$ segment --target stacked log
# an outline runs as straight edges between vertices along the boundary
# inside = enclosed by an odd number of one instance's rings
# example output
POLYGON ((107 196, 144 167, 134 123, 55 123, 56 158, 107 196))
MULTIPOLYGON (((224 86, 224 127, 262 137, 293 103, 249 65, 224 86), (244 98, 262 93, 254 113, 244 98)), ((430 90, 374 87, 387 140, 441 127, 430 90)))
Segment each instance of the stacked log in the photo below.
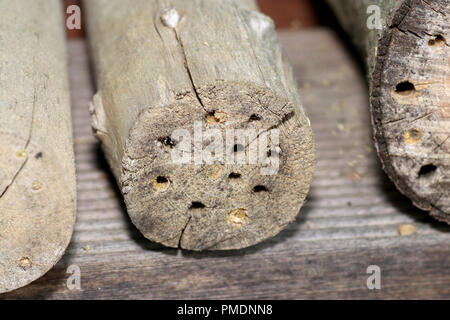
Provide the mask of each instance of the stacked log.
POLYGON ((409 197, 417 207, 429 211, 432 216, 439 220, 450 223, 450 42, 450 27, 448 17, 450 13, 450 0, 427 1, 421 0, 328 0, 343 27, 347 31, 366 60, 370 90, 370 101, 376 147, 384 169, 400 191, 409 197))

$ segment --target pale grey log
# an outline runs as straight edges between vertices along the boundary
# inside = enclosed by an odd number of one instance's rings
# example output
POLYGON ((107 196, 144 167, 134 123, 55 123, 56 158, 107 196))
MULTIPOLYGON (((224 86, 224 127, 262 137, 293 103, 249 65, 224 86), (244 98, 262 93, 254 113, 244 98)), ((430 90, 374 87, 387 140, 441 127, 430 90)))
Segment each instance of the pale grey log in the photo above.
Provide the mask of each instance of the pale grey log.
POLYGON ((75 220, 76 191, 69 94, 66 66, 65 32, 61 5, 59 0, 0 0, 0 293, 21 287, 42 276, 58 261, 64 252, 71 238, 75 220))
POLYGON ((271 19, 249 8, 257 8, 254 2, 204 0, 188 1, 120 1, 84 1, 98 91, 92 107, 94 129, 102 142, 106 156, 123 194, 132 220, 146 237, 169 246, 195 250, 240 248, 252 245, 276 234, 296 217, 309 189, 315 162, 315 149, 310 125, 300 102, 292 69, 281 48, 271 19), (169 139, 175 129, 186 128, 192 133, 194 121, 199 121, 206 128, 216 128, 223 134, 228 129, 253 128, 257 130, 280 129, 280 168, 277 175, 265 176, 260 174, 261 165, 230 165, 220 162, 209 165, 178 165, 173 163, 170 155, 176 142, 169 139))
POLYGON ((385 171, 401 191, 413 200, 415 205, 430 212, 432 216, 450 224, 450 37, 450 0, 427 1, 421 0, 328 0, 338 18, 366 59, 370 89, 372 119, 375 135, 375 143, 385 171), (379 8, 380 29, 369 29, 377 13, 379 8))

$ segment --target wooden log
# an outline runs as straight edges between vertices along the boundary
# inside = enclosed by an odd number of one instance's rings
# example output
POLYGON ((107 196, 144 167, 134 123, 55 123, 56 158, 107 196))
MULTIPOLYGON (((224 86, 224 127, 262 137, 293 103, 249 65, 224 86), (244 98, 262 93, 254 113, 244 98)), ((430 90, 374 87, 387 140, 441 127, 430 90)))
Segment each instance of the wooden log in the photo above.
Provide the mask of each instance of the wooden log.
POLYGON ((0 293, 21 287, 42 276, 61 258, 71 238, 75 220, 76 191, 69 94, 66 66, 65 37, 61 4, 59 0, 0 0, 0 181, 0 293))
POLYGON ((450 24, 448 19, 450 12, 450 0, 427 1, 415 0, 396 1, 392 0, 344 0, 328 0, 340 21, 367 60, 372 119, 376 147, 384 169, 400 191, 409 197, 417 207, 430 212, 432 216, 439 220, 450 223, 450 48, 450 24), (381 19, 378 30, 367 27, 376 25, 377 9, 381 19))
POLYGON ((261 13, 249 9, 257 7, 253 2, 202 0, 191 1, 105 0, 84 2, 98 90, 92 105, 93 126, 102 143, 106 156, 122 192, 132 221, 147 238, 170 247, 178 247, 191 250, 234 249, 250 246, 275 235, 295 219, 308 192, 315 164, 315 150, 311 128, 300 101, 292 69, 279 44, 272 21, 261 13), (237 143, 229 138, 231 129, 247 129, 256 131, 259 137, 279 132, 279 145, 273 146, 268 150, 260 146, 259 151, 272 164, 279 160, 278 170, 272 174, 265 172, 269 165, 261 162, 240 164, 216 158, 211 162, 199 161, 199 153, 212 139, 194 139, 193 146, 173 133, 181 129, 193 136, 195 125, 204 131, 214 129, 224 141, 230 142, 218 156, 248 155, 258 139, 249 138, 237 143), (173 154, 184 148, 190 162, 181 165, 174 161, 173 154))

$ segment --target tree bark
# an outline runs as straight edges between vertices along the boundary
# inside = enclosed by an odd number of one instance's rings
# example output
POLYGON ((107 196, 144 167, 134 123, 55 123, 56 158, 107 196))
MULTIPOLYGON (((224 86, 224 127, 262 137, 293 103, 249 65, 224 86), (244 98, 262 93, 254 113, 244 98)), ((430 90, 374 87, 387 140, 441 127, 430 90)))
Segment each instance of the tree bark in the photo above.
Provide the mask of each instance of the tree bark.
POLYGON ((165 245, 193 250, 218 249, 236 249, 249 246, 275 235, 296 217, 309 189, 315 163, 315 149, 310 125, 299 99, 296 83, 289 63, 281 48, 271 19, 251 9, 258 8, 253 1, 222 0, 168 1, 159 0, 103 1, 85 1, 88 28, 98 90, 92 105, 93 126, 102 143, 106 156, 123 194, 131 220, 147 238, 165 245), (214 129, 225 142, 231 129, 252 129, 260 135, 237 143, 233 141, 224 148, 226 155, 248 154, 264 132, 279 133, 279 144, 269 150, 259 148, 272 164, 279 158, 279 170, 274 174, 266 174, 267 165, 248 161, 244 164, 224 161, 225 156, 210 162, 197 161, 199 150, 213 143, 211 138, 196 139, 194 131, 196 124, 204 131, 214 129), (184 147, 191 160, 183 165, 174 162, 173 154, 184 147), (194 149, 173 133, 180 129, 186 130, 194 140, 194 149))
POLYGON ((450 223, 450 48, 450 30, 449 26, 450 0, 427 1, 421 0, 406 0, 402 1, 382 0, 328 0, 338 18, 366 59, 370 86, 370 96, 372 119, 376 147, 384 169, 400 191, 409 197, 417 207, 429 211, 436 219, 450 223), (374 12, 367 13, 370 5, 377 5, 380 10, 381 21, 379 29, 372 30, 368 28, 368 19, 372 19, 374 12))
POLYGON ((0 218, 0 293, 21 287, 42 276, 60 259, 70 241, 75 221, 76 191, 69 94, 66 66, 65 37, 61 4, 59 0, 0 0, 0 218))

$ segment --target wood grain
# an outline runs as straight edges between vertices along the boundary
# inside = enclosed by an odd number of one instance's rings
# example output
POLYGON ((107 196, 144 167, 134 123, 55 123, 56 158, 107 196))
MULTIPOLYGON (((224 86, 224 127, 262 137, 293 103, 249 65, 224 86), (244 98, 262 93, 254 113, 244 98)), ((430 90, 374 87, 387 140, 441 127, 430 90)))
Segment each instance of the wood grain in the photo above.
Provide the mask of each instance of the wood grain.
POLYGON ((259 12, 255 1, 214 0, 130 0, 84 1, 98 91, 91 106, 93 126, 117 181, 132 221, 146 238, 170 247, 201 251, 239 249, 253 245, 277 234, 296 218, 309 190, 315 166, 315 147, 310 122, 301 103, 291 66, 282 49, 271 19, 259 12), (183 162, 173 155, 183 154, 183 162))
POLYGON ((448 17, 450 13, 450 0, 438 0, 431 2, 419 0, 406 0, 402 1, 388 0, 371 1, 349 0, 341 1, 329 0, 343 26, 348 32, 356 45, 366 59, 370 91, 371 110, 376 148, 385 171, 401 192, 410 197, 416 206, 427 211, 438 220, 450 223, 450 79, 450 48, 449 44, 450 28, 448 17), (367 10, 371 4, 380 9, 379 28, 370 30, 367 23, 370 19, 367 10))
POLYGON ((0 0, 0 266, 0 292, 9 291, 23 286, 40 277, 53 267, 63 254, 69 243, 74 226, 76 213, 75 170, 70 108, 66 53, 61 4, 59 0, 20 0, 14 1, 0 0))
POLYGON ((372 145, 367 92, 364 76, 334 34, 325 28, 304 32, 282 32, 280 36, 294 65, 306 109, 310 114, 317 141, 319 161, 311 192, 299 219, 276 237, 250 249, 217 253, 190 253, 174 249, 167 249, 143 238, 128 219, 118 192, 90 128, 88 105, 93 92, 84 42, 74 41, 69 43, 78 184, 78 220, 72 244, 61 262, 43 278, 20 290, 1 296, 6 299, 20 298, 69 299, 212 299, 216 298, 307 299, 329 298, 352 299, 409 299, 450 298, 450 227, 430 219, 427 214, 414 208, 408 199, 402 196, 385 176, 381 170, 372 145), (369 291, 366 286, 368 265, 380 265, 382 278, 382 290, 369 291), (66 286, 68 265, 80 266, 82 291, 69 291, 66 286), (411 236, 399 236, 397 228, 403 224, 413 224, 417 231, 411 236))

